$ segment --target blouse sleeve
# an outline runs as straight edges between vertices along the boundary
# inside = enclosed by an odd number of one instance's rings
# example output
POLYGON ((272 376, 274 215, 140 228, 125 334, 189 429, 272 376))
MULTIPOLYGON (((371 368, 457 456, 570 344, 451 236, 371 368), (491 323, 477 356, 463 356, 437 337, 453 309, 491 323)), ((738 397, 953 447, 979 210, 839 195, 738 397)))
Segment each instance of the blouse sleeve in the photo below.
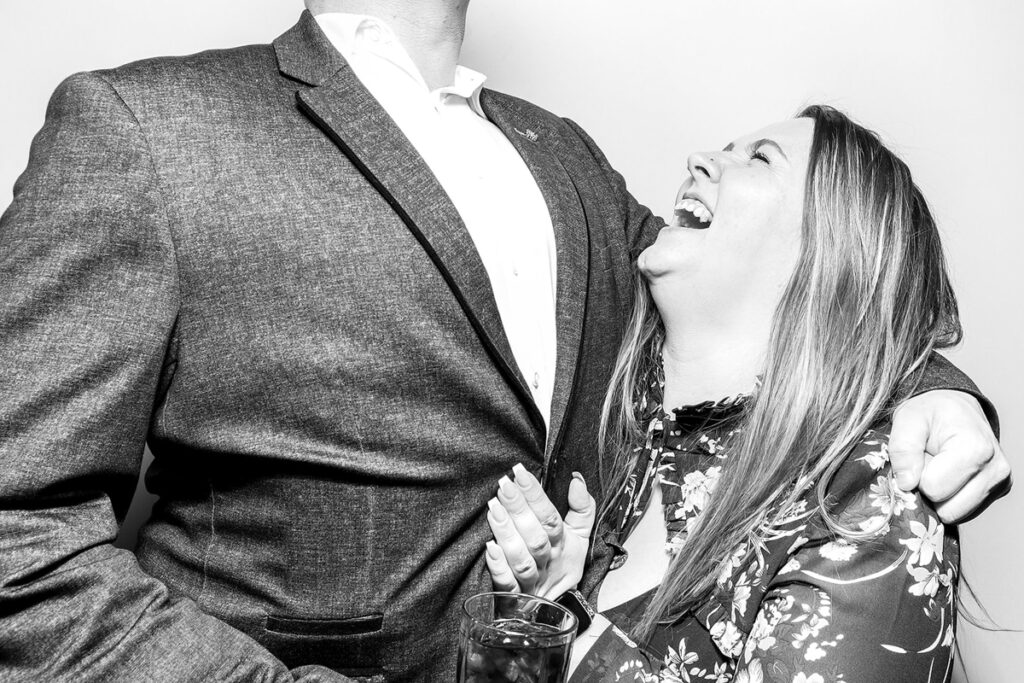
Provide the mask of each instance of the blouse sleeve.
POLYGON ((628 637, 624 632, 614 625, 610 625, 593 643, 585 657, 570 677, 570 683, 581 683, 589 681, 657 681, 656 671, 658 667, 654 666, 653 659, 628 637))
POLYGON ((897 680, 948 681, 956 619, 955 588, 959 570, 959 550, 955 527, 944 527, 926 501, 918 495, 900 492, 891 481, 884 434, 855 453, 841 470, 829 492, 842 504, 833 509, 843 528, 880 530, 868 541, 850 542, 820 526, 797 539, 787 562, 769 584, 741 656, 736 681, 778 681, 810 683, 829 681, 887 682, 897 680))

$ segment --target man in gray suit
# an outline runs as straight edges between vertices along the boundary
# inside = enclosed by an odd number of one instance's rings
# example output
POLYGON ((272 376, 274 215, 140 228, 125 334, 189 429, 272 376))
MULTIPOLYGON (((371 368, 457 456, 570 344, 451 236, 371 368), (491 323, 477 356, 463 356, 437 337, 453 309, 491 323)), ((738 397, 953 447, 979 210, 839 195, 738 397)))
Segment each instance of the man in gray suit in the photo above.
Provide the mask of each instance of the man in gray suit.
MULTIPOLYGON (((518 99, 482 88, 480 75, 456 67, 467 1, 317 2, 274 44, 148 61, 68 78, 56 92, 0 230, 0 674, 3 680, 452 680, 459 604, 490 585, 481 555, 488 532, 483 512, 499 476, 521 461, 562 501, 574 469, 596 482, 595 441, 599 405, 629 308, 632 257, 664 224, 632 199, 599 150, 578 126, 518 99), (146 441, 155 456, 146 485, 161 497, 132 554, 111 545, 130 500, 146 441), (513 234, 489 226, 489 217, 514 205, 513 234), (328 9, 375 17, 332 17, 328 9)), ((973 440, 979 445, 937 458, 954 469, 950 515, 975 507, 1006 474, 1004 461, 974 399, 960 394, 905 406, 909 430, 953 415, 930 435, 937 442, 973 440)), ((968 379, 936 360, 925 387, 973 390, 968 379)), ((600 557, 586 585, 601 579, 600 557)))

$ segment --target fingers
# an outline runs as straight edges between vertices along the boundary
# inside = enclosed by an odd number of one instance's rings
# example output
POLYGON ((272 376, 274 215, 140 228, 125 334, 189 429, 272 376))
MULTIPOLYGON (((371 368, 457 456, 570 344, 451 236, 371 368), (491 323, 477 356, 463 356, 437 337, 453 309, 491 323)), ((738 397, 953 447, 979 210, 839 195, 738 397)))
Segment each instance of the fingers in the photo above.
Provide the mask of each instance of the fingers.
MULTIPOLYGON (((499 481, 497 498, 507 511, 527 548, 537 564, 543 568, 550 558, 552 549, 551 539, 547 530, 538 518, 525 496, 521 486, 514 483, 507 477, 502 477, 499 481)), ((540 489, 539 483, 532 488, 536 491, 540 489)), ((546 496, 541 489, 540 494, 546 500, 546 496)), ((559 528, 561 523, 559 519, 559 528)))
POLYGON ((563 531, 563 521, 557 509, 548 497, 541 484, 520 462, 513 467, 515 478, 515 483, 533 514, 547 535, 549 543, 556 546, 560 544, 563 531))
POLYGON ((986 498, 986 488, 979 478, 970 481, 948 500, 935 504, 935 509, 941 521, 946 524, 951 524, 960 522, 973 512, 977 504, 976 500, 986 498))
POLYGON ((918 486, 925 462, 924 458, 930 430, 930 426, 924 412, 916 410, 912 404, 904 403, 899 406, 894 413, 888 448, 889 459, 898 487, 904 491, 912 491, 918 486))
POLYGON ((573 480, 569 485, 568 498, 569 509, 565 518, 565 526, 579 537, 585 539, 589 539, 594 523, 596 515, 596 502, 587 489, 584 478, 577 472, 573 472, 573 480))
POLYGON ((941 447, 928 461, 919 483, 921 493, 935 503, 949 500, 983 472, 995 455, 993 444, 975 441, 972 437, 956 434, 945 440, 941 447))
POLYGON ((993 501, 1006 494, 1010 488, 1010 479, 1004 479, 993 485, 986 477, 979 476, 970 481, 949 499, 935 505, 936 512, 943 523, 950 524, 967 522, 977 516, 993 501))
POLYGON ((987 505, 1007 493, 1011 486, 1011 474, 1009 465, 1000 447, 989 448, 988 455, 977 456, 975 465, 978 469, 977 473, 958 486, 956 474, 949 475, 951 481, 943 480, 941 474, 936 476, 933 482, 930 466, 922 477, 921 493, 936 502, 935 509, 943 523, 965 522, 980 513, 987 505))
POLYGON ((506 561, 521 589, 525 592, 532 592, 540 578, 537 564, 508 513, 497 499, 493 498, 488 503, 489 509, 486 517, 497 544, 505 556, 506 561))
POLYGON ((499 591, 518 592, 519 586, 504 553, 498 544, 493 541, 488 541, 486 545, 485 559, 492 578, 492 582, 495 590, 499 591))

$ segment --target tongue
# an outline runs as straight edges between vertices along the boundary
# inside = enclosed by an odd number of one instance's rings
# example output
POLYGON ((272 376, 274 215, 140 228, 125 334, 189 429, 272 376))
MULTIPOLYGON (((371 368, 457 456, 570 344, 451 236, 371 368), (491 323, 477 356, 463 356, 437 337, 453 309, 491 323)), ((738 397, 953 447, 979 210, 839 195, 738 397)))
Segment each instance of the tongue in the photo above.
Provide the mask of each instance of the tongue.
POLYGON ((680 226, 693 229, 707 229, 711 224, 703 222, 693 213, 685 209, 679 208, 675 212, 679 219, 680 226))

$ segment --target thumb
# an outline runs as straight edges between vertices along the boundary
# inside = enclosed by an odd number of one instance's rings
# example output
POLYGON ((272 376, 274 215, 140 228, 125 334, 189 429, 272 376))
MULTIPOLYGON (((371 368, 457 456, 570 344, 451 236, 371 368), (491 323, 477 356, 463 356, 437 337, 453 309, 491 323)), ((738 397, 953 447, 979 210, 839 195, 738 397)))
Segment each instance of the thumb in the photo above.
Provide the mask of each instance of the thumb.
POLYGON ((569 485, 568 498, 569 509, 564 521, 566 527, 580 537, 588 539, 593 528, 596 515, 596 501, 589 493, 581 473, 573 472, 573 480, 569 485))
POLYGON ((921 412, 897 410, 894 416, 888 447, 890 464, 898 486, 904 491, 911 491, 918 487, 925 462, 925 455, 930 429, 927 421, 921 412))

